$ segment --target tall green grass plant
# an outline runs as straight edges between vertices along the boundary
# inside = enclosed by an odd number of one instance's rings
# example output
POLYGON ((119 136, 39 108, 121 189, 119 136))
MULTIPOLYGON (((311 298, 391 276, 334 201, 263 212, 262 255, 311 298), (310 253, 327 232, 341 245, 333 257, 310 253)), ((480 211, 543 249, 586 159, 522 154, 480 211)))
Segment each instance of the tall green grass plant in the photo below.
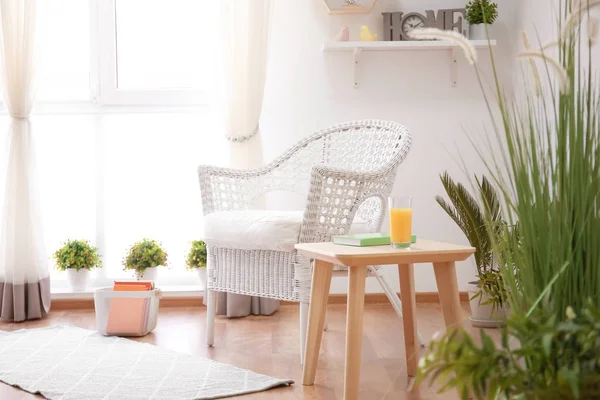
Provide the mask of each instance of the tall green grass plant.
MULTIPOLYGON (((591 55, 598 31, 598 21, 588 12, 592 8, 600 8, 600 0, 561 0, 557 14, 557 30, 560 34, 556 41, 538 45, 537 49, 527 48, 518 56, 526 61, 524 72, 533 77, 533 84, 519 102, 507 96, 500 82, 492 52, 495 93, 486 99, 493 121, 497 152, 489 158, 484 150, 480 151, 492 181, 499 191, 508 225, 504 232, 498 232, 490 219, 486 224, 495 255, 500 261, 502 275, 512 315, 498 345, 483 333, 477 342, 465 330, 454 330, 433 344, 421 364, 421 378, 427 377, 443 383, 443 389, 458 388, 462 399, 474 394, 475 398, 552 399, 600 398, 600 253, 600 87, 591 55), (518 226, 518 235, 510 234, 508 226, 518 226)), ((476 60, 475 52, 465 38, 426 29, 412 34, 417 39, 454 37, 472 63, 476 60)))

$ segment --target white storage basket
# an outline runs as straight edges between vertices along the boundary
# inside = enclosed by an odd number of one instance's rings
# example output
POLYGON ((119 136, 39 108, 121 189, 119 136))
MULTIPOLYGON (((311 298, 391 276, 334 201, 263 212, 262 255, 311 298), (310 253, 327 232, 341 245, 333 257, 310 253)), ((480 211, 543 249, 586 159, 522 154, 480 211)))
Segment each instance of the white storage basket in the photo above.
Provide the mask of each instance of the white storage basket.
POLYGON ((111 303, 115 298, 128 299, 149 299, 147 310, 147 322, 142 332, 138 335, 126 335, 129 336, 143 336, 150 332, 156 327, 159 305, 161 294, 160 290, 156 289, 148 291, 115 291, 111 288, 101 288, 95 291, 94 297, 97 331, 103 335, 111 335, 107 332, 107 328, 111 303))

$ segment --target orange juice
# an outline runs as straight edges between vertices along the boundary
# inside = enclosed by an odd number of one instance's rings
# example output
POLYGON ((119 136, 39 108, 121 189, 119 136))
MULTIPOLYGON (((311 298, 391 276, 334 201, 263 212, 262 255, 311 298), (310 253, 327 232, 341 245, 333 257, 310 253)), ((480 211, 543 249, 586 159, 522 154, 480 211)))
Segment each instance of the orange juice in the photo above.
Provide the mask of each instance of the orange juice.
POLYGON ((412 209, 408 208, 392 208, 390 211, 390 235, 391 243, 403 243, 410 244, 411 240, 412 209))

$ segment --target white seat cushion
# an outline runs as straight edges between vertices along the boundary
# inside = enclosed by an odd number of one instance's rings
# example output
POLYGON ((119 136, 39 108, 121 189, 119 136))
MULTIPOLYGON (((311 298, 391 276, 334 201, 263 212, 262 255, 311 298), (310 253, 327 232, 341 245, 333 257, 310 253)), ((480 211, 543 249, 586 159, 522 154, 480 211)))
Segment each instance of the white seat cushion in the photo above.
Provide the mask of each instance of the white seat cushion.
POLYGON ((273 250, 290 252, 294 250, 294 246, 298 241, 303 218, 303 212, 285 211, 245 210, 247 211, 226 211, 216 212, 206 215, 204 219, 204 241, 212 246, 240 249, 257 250, 273 250))
MULTIPOLYGON (((204 217, 204 241, 211 246, 251 250, 269 250, 294 252, 294 245, 298 243, 303 217, 303 211, 280 211, 246 210, 244 211, 225 211, 210 213, 204 217)), ((367 232, 367 222, 355 218, 351 231, 354 233, 367 232)))

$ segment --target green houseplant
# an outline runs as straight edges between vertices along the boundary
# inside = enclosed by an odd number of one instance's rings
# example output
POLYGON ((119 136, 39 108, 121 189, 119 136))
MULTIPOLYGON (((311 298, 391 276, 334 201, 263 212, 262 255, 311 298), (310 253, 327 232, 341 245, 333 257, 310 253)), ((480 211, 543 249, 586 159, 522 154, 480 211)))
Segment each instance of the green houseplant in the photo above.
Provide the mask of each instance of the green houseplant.
POLYGON ((565 312, 566 319, 560 320, 556 314, 539 309, 528 316, 519 316, 509 319, 507 326, 501 333, 500 344, 496 345, 490 336, 481 329, 479 341, 474 340, 466 331, 452 331, 430 345, 427 355, 420 362, 419 380, 427 376, 440 380, 449 387, 455 386, 462 398, 493 399, 499 398, 510 399, 596 399, 600 398, 600 311, 592 302, 588 302, 577 315, 570 307, 565 312))
POLYGON ((196 240, 191 242, 190 250, 188 252, 186 258, 186 265, 189 270, 196 270, 198 274, 200 281, 200 286, 206 289, 206 274, 207 252, 206 245, 202 240, 196 240))
POLYGON ((66 271, 69 285, 73 291, 82 291, 86 289, 89 278, 89 271, 95 268, 100 268, 102 264, 101 258, 96 247, 92 246, 87 240, 68 240, 64 245, 55 252, 53 256, 57 269, 61 271, 66 271))
POLYGON ((492 2, 489 0, 470 0, 466 6, 466 15, 465 17, 469 24, 469 38, 473 40, 484 40, 488 38, 487 29, 486 25, 490 25, 494 23, 498 17, 497 4, 492 2))
POLYGON ((134 271, 138 280, 142 279, 147 280, 156 280, 159 266, 167 266, 167 254, 159 243, 154 240, 144 238, 140 241, 135 243, 129 250, 123 261, 124 269, 134 271))
MULTIPOLYGON (((462 398, 493 399, 600 399, 599 386, 600 288, 600 162, 600 89, 594 57, 587 57, 596 41, 598 21, 589 14, 590 7, 600 7, 600 2, 561 0, 557 9, 558 35, 556 40, 519 53, 518 57, 527 61, 535 59, 542 61, 543 80, 534 63, 525 64, 524 72, 533 78, 520 99, 509 98, 495 73, 493 99, 484 91, 493 126, 492 152, 478 149, 491 180, 499 192, 503 212, 509 226, 518 224, 518 235, 507 235, 507 229, 493 230, 488 217, 485 225, 498 261, 511 313, 498 346, 484 334, 479 341, 462 329, 457 329, 433 343, 421 364, 420 376, 441 383, 441 390, 457 389, 462 398), (582 20, 589 21, 587 30, 582 20)), ((452 40, 463 49, 479 75, 476 52, 464 37, 452 34, 452 40)), ((417 39, 449 37, 447 32, 431 29, 411 33, 417 39)), ((492 65, 497 68, 491 51, 492 65)))
POLYGON ((445 171, 440 177, 442 184, 449 199, 449 203, 442 196, 436 196, 436 201, 463 232, 471 245, 476 249, 474 259, 477 272, 477 281, 468 282, 478 289, 471 291, 471 307, 472 313, 471 320, 474 326, 499 326, 503 324, 506 314, 504 309, 505 295, 498 260, 493 254, 492 241, 485 226, 491 222, 497 229, 503 229, 506 224, 503 219, 497 192, 485 176, 480 179, 475 178, 475 188, 479 194, 478 199, 471 195, 464 185, 455 182, 445 171))

